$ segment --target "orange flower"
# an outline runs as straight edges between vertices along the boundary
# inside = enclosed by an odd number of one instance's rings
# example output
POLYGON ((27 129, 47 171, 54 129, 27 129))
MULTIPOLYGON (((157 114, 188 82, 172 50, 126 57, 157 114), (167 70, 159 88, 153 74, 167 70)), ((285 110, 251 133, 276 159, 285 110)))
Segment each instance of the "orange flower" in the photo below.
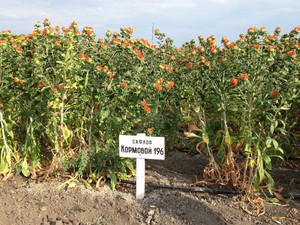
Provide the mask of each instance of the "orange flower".
POLYGON ((165 64, 161 63, 160 63, 159 67, 162 69, 163 69, 167 66, 165 64))
POLYGON ((144 59, 143 55, 141 51, 137 49, 134 50, 134 51, 138 57, 139 59, 144 60, 144 59))
POLYGON ((21 47, 17 47, 16 50, 16 51, 20 53, 24 51, 23 50, 21 47))
POLYGON ((205 49, 201 46, 200 46, 197 48, 198 52, 203 52, 204 50, 205 49))
POLYGON ((144 109, 147 113, 150 113, 151 112, 151 108, 149 106, 145 106, 144 109))
POLYGON ((300 32, 300 27, 295 27, 294 30, 296 34, 299 34, 300 32))
POLYGON ((259 44, 256 44, 252 47, 256 48, 254 49, 258 51, 262 48, 261 47, 259 44))
POLYGON ((154 132, 154 128, 150 127, 152 128, 148 128, 147 130, 149 134, 150 132, 150 134, 154 132))
POLYGON ((186 64, 187 69, 188 68, 192 66, 192 62, 191 64, 190 62, 186 64))
POLYGON ((144 101, 140 104, 144 107, 148 106, 148 103, 145 101, 144 101))
POLYGON ((231 86, 235 87, 237 85, 238 81, 236 78, 232 78, 230 84, 231 82, 231 86))
POLYGON ((162 87, 159 83, 155 82, 153 85, 157 91, 162 91, 162 87))
POLYGON ((56 87, 53 87, 52 90, 55 94, 58 90, 56 87))
POLYGON ((7 43, 7 41, 5 40, 0 40, 0 45, 6 45, 7 43))
POLYGON ((43 82, 39 82, 38 85, 39 88, 43 88, 44 86, 43 82))
POLYGON ((267 48, 266 49, 271 52, 275 52, 276 48, 277 47, 269 45, 265 47, 267 48))
POLYGON ((255 27, 252 27, 248 28, 248 33, 253 33, 258 29, 255 27))
POLYGON ((273 98, 277 98, 278 96, 278 90, 274 89, 271 93, 271 95, 273 98))
POLYGON ((224 57, 220 59, 221 64, 222 63, 227 61, 227 58, 224 57))
POLYGON ((86 57, 85 60, 88 64, 89 63, 93 60, 89 57, 86 57))
POLYGON ((158 84, 162 84, 163 82, 163 78, 158 78, 157 81, 158 84))
POLYGON ((172 71, 172 66, 167 66, 166 69, 169 73, 170 72, 172 71))
POLYGON ((122 88, 126 88, 127 86, 127 85, 124 81, 121 85, 122 88))
POLYGON ((97 65, 96 68, 99 72, 102 68, 100 65, 97 65))
POLYGON ((195 53, 196 55, 196 51, 194 49, 190 49, 190 53, 194 55, 195 53))
POLYGON ((292 50, 288 52, 288 55, 294 58, 295 56, 296 58, 296 53, 297 55, 296 51, 292 50))
POLYGON ((168 81, 166 85, 166 88, 169 90, 173 88, 174 84, 174 82, 172 81, 168 81))
POLYGON ((217 51, 218 50, 214 47, 210 47, 210 52, 212 53, 216 53, 217 51))
POLYGON ((80 53, 79 55, 78 53, 78 58, 83 60, 85 58, 84 55, 85 54, 80 53))
POLYGON ((238 47, 236 43, 233 43, 229 45, 229 48, 232 49, 238 49, 238 47))
POLYGON ((231 44, 232 43, 228 40, 225 40, 224 43, 225 46, 230 46, 231 44))
POLYGON ((15 77, 14 77, 13 81, 14 83, 18 83, 19 82, 19 78, 15 77))
POLYGON ((113 78, 114 75, 113 72, 108 72, 108 74, 107 74, 109 78, 113 78))
POLYGON ((210 66, 210 62, 209 61, 205 61, 204 64, 207 68, 208 67, 210 66))
POLYGON ((19 82, 21 85, 24 84, 25 81, 24 80, 20 80, 19 82))
POLYGON ((107 71, 108 69, 107 65, 106 67, 105 65, 103 68, 104 71, 107 71))
POLYGON ((240 76, 243 81, 247 81, 248 79, 248 74, 244 73, 241 73, 240 76))
POLYGON ((281 32, 281 28, 280 27, 276 27, 275 32, 277 34, 279 34, 281 32))

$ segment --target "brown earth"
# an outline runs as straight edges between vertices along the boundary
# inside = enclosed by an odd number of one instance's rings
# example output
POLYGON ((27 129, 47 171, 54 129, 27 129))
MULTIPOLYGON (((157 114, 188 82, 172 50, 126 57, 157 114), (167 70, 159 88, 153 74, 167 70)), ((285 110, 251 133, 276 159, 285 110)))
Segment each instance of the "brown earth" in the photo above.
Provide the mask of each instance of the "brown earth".
POLYGON ((130 184, 119 184, 116 191, 112 191, 107 184, 98 190, 88 190, 83 185, 77 184, 73 189, 56 188, 62 183, 54 182, 40 182, 27 180, 20 176, 16 176, 0 184, 0 225, 89 225, 93 224, 98 225, 166 225, 170 224, 179 225, 204 225, 241 224, 245 225, 268 224, 300 225, 300 200, 293 199, 293 196, 300 196, 300 160, 296 159, 276 166, 273 170, 273 174, 278 186, 283 187, 282 195, 287 195, 286 203, 272 204, 265 200, 265 213, 260 217, 251 216, 237 206, 238 196, 231 194, 212 194, 200 192, 193 192, 180 189, 165 189, 163 185, 184 187, 188 188, 192 186, 196 175, 200 175, 207 162, 203 155, 192 156, 186 152, 172 151, 167 154, 165 161, 147 160, 146 165, 146 183, 151 185, 147 186, 145 198, 141 200, 135 200, 135 186, 130 184))

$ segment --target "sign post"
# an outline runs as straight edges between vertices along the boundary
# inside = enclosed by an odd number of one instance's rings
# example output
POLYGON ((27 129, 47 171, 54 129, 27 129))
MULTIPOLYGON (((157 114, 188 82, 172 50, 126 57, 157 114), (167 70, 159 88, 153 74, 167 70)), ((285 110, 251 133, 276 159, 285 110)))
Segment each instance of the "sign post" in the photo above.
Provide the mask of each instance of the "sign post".
POLYGON ((128 135, 119 135, 119 153, 120 157, 136 158, 136 199, 143 199, 145 194, 145 159, 149 159, 164 160, 165 158, 165 141, 164 137, 148 137, 144 134, 137 134, 136 136, 128 135))

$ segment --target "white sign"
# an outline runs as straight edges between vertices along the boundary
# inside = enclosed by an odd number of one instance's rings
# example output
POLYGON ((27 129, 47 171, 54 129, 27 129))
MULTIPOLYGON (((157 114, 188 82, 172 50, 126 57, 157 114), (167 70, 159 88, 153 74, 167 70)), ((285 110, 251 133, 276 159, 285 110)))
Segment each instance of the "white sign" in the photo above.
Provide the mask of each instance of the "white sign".
POLYGON ((144 135, 146 134, 139 134, 135 136, 129 135, 119 135, 119 153, 120 157, 135 158, 146 159, 165 160, 165 141, 164 137, 148 137, 144 135))
POLYGON ((144 134, 139 134, 135 136, 127 135, 119 135, 119 153, 120 157, 136 158, 136 199, 143 199, 145 194, 145 159, 150 159, 165 160, 165 141, 164 137, 148 137, 144 134))

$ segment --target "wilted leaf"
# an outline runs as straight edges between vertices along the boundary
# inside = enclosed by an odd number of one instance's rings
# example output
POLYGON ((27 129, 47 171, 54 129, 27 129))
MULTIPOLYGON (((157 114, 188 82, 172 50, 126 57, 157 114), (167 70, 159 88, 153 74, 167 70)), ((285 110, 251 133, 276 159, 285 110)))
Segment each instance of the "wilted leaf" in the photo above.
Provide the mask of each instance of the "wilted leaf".
POLYGON ((188 138, 201 138, 201 137, 191 132, 184 132, 184 136, 188 138))
POLYGON ((67 190, 69 190, 73 188, 77 185, 77 183, 73 181, 74 182, 70 182, 67 187, 67 190))

